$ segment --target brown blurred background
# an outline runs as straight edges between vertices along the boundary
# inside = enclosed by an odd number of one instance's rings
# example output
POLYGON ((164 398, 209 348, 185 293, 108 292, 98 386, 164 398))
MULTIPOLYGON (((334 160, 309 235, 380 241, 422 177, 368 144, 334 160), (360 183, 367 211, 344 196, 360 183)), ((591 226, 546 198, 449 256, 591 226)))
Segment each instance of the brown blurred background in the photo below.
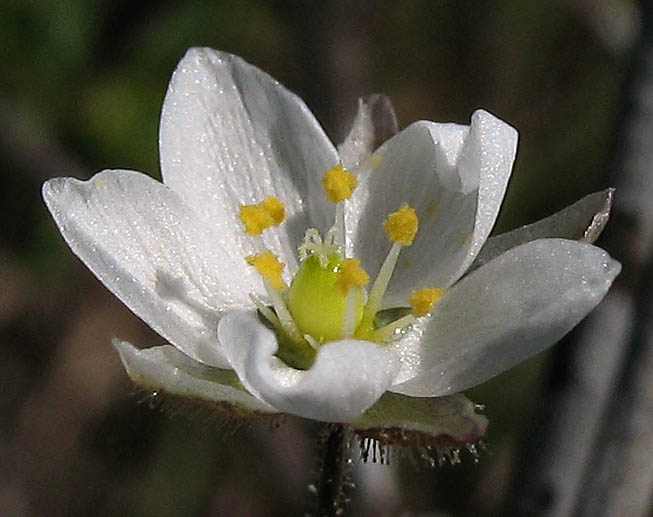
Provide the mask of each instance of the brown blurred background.
MULTIPOLYGON (((157 149, 158 115, 171 72, 188 47, 204 45, 236 53, 266 71, 304 98, 336 142, 342 139, 355 111, 357 97, 374 92, 385 92, 393 101, 402 127, 419 118, 467 123, 472 111, 481 106, 514 125, 520 131, 520 146, 512 180, 497 231, 534 221, 612 183, 608 173, 624 115, 623 102, 645 9, 629 0, 394 1, 225 0, 216 2, 49 0, 3 0, 0 12, 0 153, 2 222, 0 234, 0 516, 119 515, 128 516, 301 515, 309 508, 320 426, 288 416, 276 429, 262 423, 234 427, 182 408, 160 411, 134 392, 109 341, 114 335, 146 347, 162 341, 110 295, 67 249, 40 199, 40 184, 54 175, 84 178, 103 168, 132 168, 159 177, 157 149)), ((360 485, 348 510, 351 515, 502 515, 509 511, 546 515, 554 496, 545 491, 530 510, 508 510, 520 487, 515 480, 533 448, 532 437, 548 433, 537 417, 550 394, 553 351, 531 360, 468 394, 476 402, 484 404, 491 422, 485 451, 477 464, 466 454, 461 465, 428 470, 400 461, 390 467, 364 466, 355 472, 360 485)))

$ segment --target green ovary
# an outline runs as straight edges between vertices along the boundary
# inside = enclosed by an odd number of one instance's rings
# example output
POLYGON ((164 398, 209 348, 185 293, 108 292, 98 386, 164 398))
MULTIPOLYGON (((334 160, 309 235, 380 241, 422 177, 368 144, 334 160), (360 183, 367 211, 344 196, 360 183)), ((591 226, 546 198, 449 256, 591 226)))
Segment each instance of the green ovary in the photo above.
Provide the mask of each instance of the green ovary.
MULTIPOLYGON (((329 257, 326 267, 321 266, 319 256, 311 255, 304 260, 293 279, 287 295, 288 308, 300 332, 304 334, 308 334, 320 343, 343 338, 342 331, 344 317, 347 306, 347 296, 338 284, 341 272, 341 259, 336 253, 329 257)), ((352 287, 355 291, 355 322, 357 327, 362 318, 365 299, 363 290, 359 287, 352 287)))

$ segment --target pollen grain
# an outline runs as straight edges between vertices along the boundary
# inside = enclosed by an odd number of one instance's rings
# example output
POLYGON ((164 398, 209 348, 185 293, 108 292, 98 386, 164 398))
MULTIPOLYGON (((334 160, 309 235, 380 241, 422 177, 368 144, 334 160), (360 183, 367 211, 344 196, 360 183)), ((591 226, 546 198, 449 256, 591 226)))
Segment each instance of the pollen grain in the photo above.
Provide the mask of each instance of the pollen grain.
POLYGON ((245 227, 245 232, 249 235, 259 235, 267 228, 280 224, 285 218, 285 207, 282 201, 272 196, 267 196, 264 201, 258 204, 241 205, 240 208, 239 216, 245 227))
POLYGON ((385 230, 389 238, 394 242, 404 246, 408 246, 412 244, 419 227, 419 222, 415 210, 407 204, 404 203, 398 211, 388 214, 383 224, 385 230))
POLYGON ((440 299, 444 293, 444 289, 438 288, 423 288, 413 292, 409 300, 412 310, 412 314, 417 317, 423 316, 427 314, 440 299))
POLYGON ((269 214, 273 221, 274 225, 279 225, 284 221, 286 216, 284 203, 279 199, 273 196, 267 196, 264 200, 260 205, 269 214))
POLYGON ((350 198, 354 190, 358 184, 358 179, 354 174, 345 169, 341 163, 325 171, 324 177, 322 181, 324 186, 326 195, 331 202, 336 203, 350 198))
POLYGON ((282 272, 285 266, 285 264, 280 261, 275 254, 268 250, 266 250, 258 254, 247 256, 245 260, 259 272, 270 284, 275 290, 282 290, 286 287, 282 277, 282 272))
POLYGON ((366 271, 360 266, 360 261, 355 258, 350 258, 342 261, 341 266, 340 277, 337 283, 338 289, 345 295, 351 287, 359 287, 369 284, 370 278, 366 271))

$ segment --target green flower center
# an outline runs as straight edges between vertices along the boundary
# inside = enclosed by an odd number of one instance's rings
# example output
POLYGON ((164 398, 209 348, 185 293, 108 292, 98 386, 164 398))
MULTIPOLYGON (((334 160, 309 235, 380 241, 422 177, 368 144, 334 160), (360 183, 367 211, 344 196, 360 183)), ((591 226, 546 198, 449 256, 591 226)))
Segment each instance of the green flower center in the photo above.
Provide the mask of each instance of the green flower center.
POLYGON ((287 294, 287 306, 300 332, 309 335, 318 343, 334 340, 341 338, 343 333, 343 325, 347 311, 348 300, 353 297, 354 309, 354 326, 358 327, 362 318, 365 300, 365 294, 360 286, 352 286, 350 291, 342 288, 343 267, 341 257, 336 254, 331 254, 328 258, 326 266, 322 266, 320 259, 317 255, 311 255, 302 262, 292 281, 287 294))
POLYGON ((311 228, 307 230, 304 242, 299 248, 301 263, 288 288, 283 279, 284 265, 271 250, 266 249, 260 234, 268 228, 282 223, 285 219, 285 207, 280 200, 269 196, 259 204, 240 206, 240 218, 245 227, 245 232, 254 239, 259 252, 247 257, 247 262, 259 271, 273 307, 256 298, 252 298, 265 322, 276 331, 279 347, 276 355, 289 365, 301 369, 309 369, 320 346, 326 342, 347 338, 373 341, 382 345, 392 340, 419 317, 425 315, 442 296, 444 290, 436 288, 421 289, 414 292, 409 301, 411 309, 391 311, 395 318, 378 325, 377 316, 401 249, 412 244, 418 229, 418 221, 415 211, 406 204, 387 216, 382 226, 393 244, 368 293, 365 288, 370 279, 357 258, 345 258, 343 251, 345 247, 344 204, 357 186, 357 178, 340 164, 326 171, 323 182, 327 198, 336 205, 335 223, 323 239, 318 231, 311 228))

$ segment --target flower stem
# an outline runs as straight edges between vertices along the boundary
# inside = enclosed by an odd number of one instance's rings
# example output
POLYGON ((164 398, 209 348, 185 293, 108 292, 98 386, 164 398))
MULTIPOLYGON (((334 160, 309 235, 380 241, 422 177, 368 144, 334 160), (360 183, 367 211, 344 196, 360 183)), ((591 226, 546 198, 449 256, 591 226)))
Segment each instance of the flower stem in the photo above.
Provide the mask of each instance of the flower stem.
POLYGON ((330 517, 341 515, 345 500, 343 489, 347 481, 348 472, 345 436, 345 428, 339 424, 328 424, 323 453, 321 469, 319 475, 317 510, 317 517, 330 517))

